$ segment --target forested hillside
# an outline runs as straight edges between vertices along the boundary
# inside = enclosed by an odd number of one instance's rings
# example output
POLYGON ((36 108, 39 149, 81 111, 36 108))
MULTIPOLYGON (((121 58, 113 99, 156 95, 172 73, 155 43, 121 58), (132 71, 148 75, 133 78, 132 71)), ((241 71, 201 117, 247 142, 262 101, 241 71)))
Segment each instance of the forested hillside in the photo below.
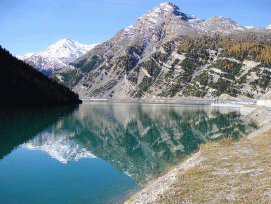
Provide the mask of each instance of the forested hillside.
POLYGON ((69 104, 76 104, 81 102, 78 95, 70 90, 70 89, 53 81, 43 74, 39 72, 31 66, 12 56, 8 51, 4 49, 0 46, 1 76, 0 74, 1 97, 1 107, 42 106, 55 106, 69 104))

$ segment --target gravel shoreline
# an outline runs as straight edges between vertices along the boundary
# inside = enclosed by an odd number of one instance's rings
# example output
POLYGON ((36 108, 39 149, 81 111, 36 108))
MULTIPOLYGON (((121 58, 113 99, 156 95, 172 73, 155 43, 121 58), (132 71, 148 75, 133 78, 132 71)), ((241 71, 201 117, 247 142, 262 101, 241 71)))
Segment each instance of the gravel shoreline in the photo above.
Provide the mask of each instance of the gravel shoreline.
POLYGON ((201 157, 200 156, 200 151, 199 151, 192 156, 164 175, 156 179, 149 184, 142 190, 135 195, 129 200, 125 202, 126 204, 135 203, 152 203, 156 201, 160 196, 168 190, 169 190, 170 185, 171 185, 175 182, 177 178, 175 177, 181 172, 185 173, 184 172, 193 167, 197 165, 201 162, 203 158, 201 157))

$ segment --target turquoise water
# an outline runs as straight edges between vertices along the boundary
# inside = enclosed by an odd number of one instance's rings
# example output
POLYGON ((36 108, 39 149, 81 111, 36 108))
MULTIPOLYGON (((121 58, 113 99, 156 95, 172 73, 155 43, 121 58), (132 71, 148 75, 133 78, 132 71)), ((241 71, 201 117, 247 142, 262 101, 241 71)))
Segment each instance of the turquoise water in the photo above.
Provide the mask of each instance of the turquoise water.
POLYGON ((2 111, 0 115, 0 193, 1 203, 120 203, 128 196, 141 189, 144 184, 163 173, 171 166, 181 161, 184 156, 197 150, 201 143, 219 139, 230 135, 236 139, 243 136, 256 127, 242 119, 239 109, 233 108, 221 108, 217 107, 169 104, 88 103, 84 103, 77 107, 71 108, 39 109, 29 109, 10 111, 2 111))

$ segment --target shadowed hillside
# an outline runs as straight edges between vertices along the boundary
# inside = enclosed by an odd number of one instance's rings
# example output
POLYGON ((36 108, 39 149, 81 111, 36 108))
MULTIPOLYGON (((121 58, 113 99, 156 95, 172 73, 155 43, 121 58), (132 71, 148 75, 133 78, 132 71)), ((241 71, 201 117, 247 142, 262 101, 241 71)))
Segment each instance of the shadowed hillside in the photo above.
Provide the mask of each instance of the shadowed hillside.
POLYGON ((68 88, 53 81, 43 74, 37 71, 36 69, 12 56, 8 51, 4 49, 0 46, 1 73, 0 79, 1 91, 1 101, 2 107, 34 106, 55 106, 69 104, 74 104, 81 103, 78 94, 74 93, 68 88))

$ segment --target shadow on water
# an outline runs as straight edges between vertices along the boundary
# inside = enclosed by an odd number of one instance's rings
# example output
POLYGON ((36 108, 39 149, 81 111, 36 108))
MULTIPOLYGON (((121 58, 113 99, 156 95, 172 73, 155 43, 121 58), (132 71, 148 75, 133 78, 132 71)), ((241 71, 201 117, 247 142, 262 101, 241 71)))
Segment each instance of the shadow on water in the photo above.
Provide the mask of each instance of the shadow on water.
POLYGON ((13 149, 25 142, 29 140, 34 138, 37 134, 53 124, 58 121, 60 117, 65 117, 74 112, 78 107, 78 105, 74 105, 72 106, 66 106, 50 108, 20 108, 0 109, 0 160, 4 158, 4 156, 8 155, 13 149))

